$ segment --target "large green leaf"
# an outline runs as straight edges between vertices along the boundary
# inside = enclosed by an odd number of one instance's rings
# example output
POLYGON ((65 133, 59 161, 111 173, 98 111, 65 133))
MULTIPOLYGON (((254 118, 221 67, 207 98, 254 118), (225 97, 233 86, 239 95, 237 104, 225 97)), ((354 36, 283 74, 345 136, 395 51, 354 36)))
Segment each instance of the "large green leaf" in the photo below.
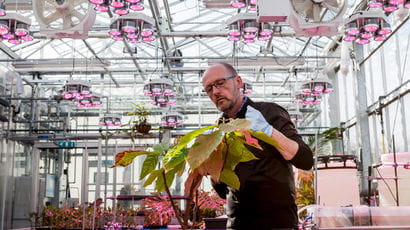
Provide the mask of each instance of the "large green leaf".
POLYGON ((242 146, 245 148, 242 148, 242 156, 240 162, 247 162, 252 160, 256 160, 260 159, 258 158, 250 151, 245 147, 247 146, 242 146))
POLYGON ((189 150, 188 148, 184 148, 177 152, 174 152, 173 156, 168 157, 167 161, 166 163, 164 158, 164 168, 167 170, 171 169, 182 162, 183 162, 186 160, 189 150))
POLYGON ((236 119, 228 123, 224 123, 219 125, 219 130, 224 131, 222 132, 228 133, 234 131, 238 129, 245 130, 249 129, 251 125, 251 122, 247 120, 243 119, 236 119))
POLYGON ((164 158, 165 161, 168 162, 169 158, 173 158, 172 157, 175 153, 179 152, 188 144, 199 135, 203 133, 208 130, 216 127, 216 125, 212 125, 210 126, 204 127, 200 129, 195 130, 188 133, 184 136, 180 138, 179 143, 173 148, 168 151, 164 158))
POLYGON ((109 167, 112 168, 118 166, 124 166, 124 167, 132 163, 135 157, 146 154, 149 154, 153 152, 145 151, 131 150, 129 150, 121 152, 115 155, 115 164, 109 167))
POLYGON ((241 162, 245 162, 258 159, 252 152, 248 150, 242 141, 235 137, 237 136, 232 133, 231 132, 228 136, 227 141, 229 146, 227 159, 225 165, 226 168, 233 170, 236 168, 237 164, 241 162))
POLYGON ((235 172, 229 169, 225 168, 221 173, 220 177, 220 181, 228 185, 230 187, 239 190, 240 184, 239 178, 238 177, 235 172))
POLYGON ((177 165, 173 168, 177 170, 177 176, 181 177, 183 174, 185 170, 186 162, 187 161, 181 161, 183 162, 179 162, 181 163, 177 165))
MULTIPOLYGON (((157 192, 159 193, 164 192, 166 187, 165 186, 165 182, 161 171, 161 175, 158 176, 156 181, 156 185, 155 187, 157 192)), ((172 170, 171 170, 166 173, 165 174, 166 183, 168 188, 171 186, 175 177, 175 175, 177 171, 176 169, 172 170)))
POLYGON ((160 154, 157 152, 153 152, 149 154, 148 153, 143 163, 141 170, 140 176, 140 180, 141 180, 147 176, 153 169, 154 171, 158 163, 160 154))
POLYGON ((162 174, 160 175, 156 178, 155 185, 155 190, 159 193, 163 192, 164 190, 165 192, 165 184, 164 179, 162 174))
POLYGON ((201 165, 204 161, 208 159, 211 154, 217 147, 222 141, 224 137, 224 133, 218 130, 208 134, 198 136, 194 144, 189 151, 188 156, 188 164, 189 162, 191 169, 195 169, 201 165))
POLYGON ((144 182, 143 187, 145 187, 151 185, 158 177, 162 177, 161 173, 165 170, 162 168, 158 170, 155 170, 151 171, 151 172, 148 177, 146 181, 144 182))
POLYGON ((225 165, 225 168, 227 168, 231 170, 234 170, 237 164, 241 161, 243 152, 242 151, 243 147, 244 149, 245 147, 241 141, 239 141, 232 137, 234 135, 227 135, 227 153, 225 165))
POLYGON ((279 150, 281 150, 282 149, 276 140, 271 137, 260 131, 256 131, 248 130, 251 134, 253 136, 260 140, 273 146, 279 150))

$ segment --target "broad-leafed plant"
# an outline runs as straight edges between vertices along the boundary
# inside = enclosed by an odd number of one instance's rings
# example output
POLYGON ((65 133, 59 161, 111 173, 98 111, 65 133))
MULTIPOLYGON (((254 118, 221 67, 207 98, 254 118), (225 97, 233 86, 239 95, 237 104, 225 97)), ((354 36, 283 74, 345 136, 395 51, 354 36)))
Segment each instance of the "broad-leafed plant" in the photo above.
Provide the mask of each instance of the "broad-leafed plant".
POLYGON ((240 185, 239 179, 234 171, 237 165, 241 162, 245 162, 253 160, 258 160, 254 155, 246 146, 251 146, 257 148, 262 149, 257 140, 259 140, 279 148, 279 146, 276 141, 262 132, 256 132, 249 129, 251 124, 250 122, 244 119, 231 119, 230 122, 217 125, 212 125, 192 131, 180 138, 175 145, 165 152, 164 148, 154 148, 154 151, 135 151, 131 150, 118 153, 115 158, 115 164, 111 167, 130 165, 136 156, 146 155, 141 172, 140 179, 145 179, 144 187, 155 183, 155 189, 159 192, 166 191, 169 197, 177 219, 183 230, 195 224, 189 222, 189 216, 191 211, 194 195, 201 183, 204 176, 210 176, 213 181, 225 183, 230 187, 235 189, 239 189, 240 185), (172 198, 169 188, 174 180, 175 176, 181 176, 188 165, 188 176, 185 182, 185 194, 187 197, 186 207, 184 212, 176 205, 172 198), (160 156, 165 153, 159 168, 160 156))

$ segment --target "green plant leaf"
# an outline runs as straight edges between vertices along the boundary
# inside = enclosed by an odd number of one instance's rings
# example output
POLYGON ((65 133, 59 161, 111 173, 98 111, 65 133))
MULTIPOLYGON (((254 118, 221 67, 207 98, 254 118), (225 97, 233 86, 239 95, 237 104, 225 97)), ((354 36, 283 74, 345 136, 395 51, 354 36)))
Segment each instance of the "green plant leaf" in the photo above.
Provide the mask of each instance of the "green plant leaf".
MULTIPOLYGON (((175 178, 176 174, 176 170, 172 170, 166 173, 167 186, 170 187, 171 187, 172 184, 175 178)), ((164 191, 165 189, 165 188, 164 186, 164 190, 161 191, 164 191)))
POLYGON ((186 162, 185 161, 188 155, 189 150, 188 148, 184 148, 177 152, 174 152, 173 156, 168 155, 170 156, 166 159, 164 157, 164 164, 164 168, 167 170, 171 169, 182 162, 186 162), (165 160, 169 160, 167 161, 165 161, 165 160))
POLYGON ((185 167, 186 165, 186 161, 183 161, 181 162, 177 165, 174 167, 172 168, 175 169, 177 176, 181 177, 184 172, 185 167))
POLYGON ((247 146, 243 146, 244 148, 242 150, 242 156, 240 162, 247 162, 252 160, 256 160, 260 159, 258 158, 250 151, 245 147, 247 146))
POLYGON ((235 119, 230 122, 226 123, 223 123, 219 125, 219 130, 220 130, 226 133, 232 132, 238 129, 245 130, 249 129, 251 125, 251 122, 245 119, 235 119))
POLYGON ((165 184, 164 179, 162 175, 162 172, 161 175, 158 176, 156 180, 155 186, 155 190, 160 193, 164 191, 165 191, 165 184))
POLYGON ((220 181, 228 185, 230 187, 239 190, 240 184, 239 178, 238 177, 235 172, 229 169, 225 168, 221 173, 220 177, 220 181))
POLYGON ((174 154, 175 153, 181 151, 185 146, 199 135, 208 130, 216 127, 216 125, 212 125, 210 126, 204 127, 200 129, 195 130, 190 132, 181 138, 179 142, 175 147, 168 151, 169 152, 165 155, 164 160, 167 162, 170 157, 171 159, 174 154))
POLYGON ((145 187, 151 185, 158 177, 162 177, 161 173, 165 170, 162 168, 158 170, 155 170, 151 171, 151 172, 148 177, 146 181, 144 182, 143 187, 145 187))
POLYGON ((146 158, 143 163, 141 170, 140 176, 140 180, 141 180, 147 176, 152 170, 155 170, 159 160, 159 153, 157 152, 152 152, 149 154, 147 154, 146 158))
POLYGON ((115 155, 115 164, 109 167, 112 168, 118 166, 124 166, 124 167, 132 163, 135 157, 146 154, 149 154, 153 152, 146 151, 133 150, 129 150, 121 152, 115 155))
POLYGON ((227 153, 225 165, 225 168, 227 168, 231 170, 234 170, 237 164, 241 161, 243 153, 242 150, 245 147, 241 141, 239 141, 232 137, 234 135, 228 135, 227 140, 227 153))
POLYGON ((271 137, 260 131, 256 131, 256 132, 252 130, 248 130, 252 136, 253 136, 260 140, 273 146, 279 150, 281 150, 282 149, 276 140, 271 137))
POLYGON ((217 130, 209 134, 198 136, 194 144, 190 149, 188 155, 188 162, 191 168, 195 169, 201 165, 204 161, 208 159, 211 154, 217 147, 222 141, 224 137, 224 133, 221 131, 217 130))

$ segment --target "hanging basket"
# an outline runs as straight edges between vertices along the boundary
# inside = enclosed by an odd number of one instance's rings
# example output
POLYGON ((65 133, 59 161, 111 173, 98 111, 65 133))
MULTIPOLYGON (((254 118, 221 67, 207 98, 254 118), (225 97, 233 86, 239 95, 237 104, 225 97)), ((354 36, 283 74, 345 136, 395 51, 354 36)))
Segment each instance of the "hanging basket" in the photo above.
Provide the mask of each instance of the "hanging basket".
POLYGON ((147 134, 148 134, 151 129, 151 125, 143 123, 139 123, 141 124, 137 124, 135 127, 135 128, 138 133, 147 134))

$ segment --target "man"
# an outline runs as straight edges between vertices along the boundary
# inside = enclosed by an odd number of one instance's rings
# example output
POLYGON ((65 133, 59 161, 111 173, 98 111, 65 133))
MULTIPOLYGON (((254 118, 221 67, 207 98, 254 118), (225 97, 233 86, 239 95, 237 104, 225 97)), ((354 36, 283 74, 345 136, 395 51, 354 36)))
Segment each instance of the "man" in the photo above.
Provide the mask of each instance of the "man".
POLYGON ((285 109, 274 103, 260 102, 254 102, 243 95, 241 90, 243 83, 241 78, 232 66, 226 63, 219 63, 208 68, 204 74, 202 82, 204 88, 209 97, 219 110, 223 112, 223 118, 244 118, 252 122, 251 129, 255 131, 261 131, 275 139, 281 147, 279 150, 259 140, 262 150, 248 147, 259 159, 248 162, 239 163, 235 170, 240 180, 241 185, 239 190, 232 189, 223 184, 213 184, 215 189, 222 198, 227 198, 228 229, 254 230, 289 229, 298 229, 297 214, 297 208, 295 202, 295 189, 292 165, 307 170, 313 166, 313 155, 310 149, 303 141, 290 120, 289 114, 285 109))

